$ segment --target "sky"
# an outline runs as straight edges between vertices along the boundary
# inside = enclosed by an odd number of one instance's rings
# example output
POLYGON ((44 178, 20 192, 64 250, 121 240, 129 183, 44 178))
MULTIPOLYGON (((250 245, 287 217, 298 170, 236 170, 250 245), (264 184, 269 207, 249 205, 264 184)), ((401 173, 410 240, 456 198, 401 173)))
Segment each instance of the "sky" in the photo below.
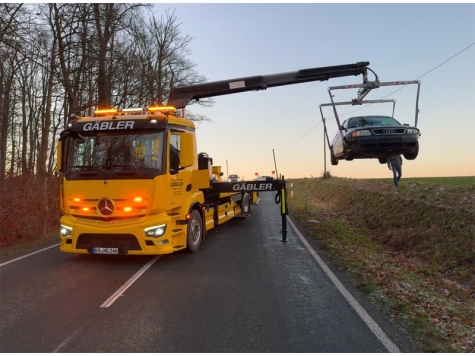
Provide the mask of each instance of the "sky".
MULTIPOLYGON (((303 69, 368 61, 382 82, 421 79, 418 127, 423 135, 419 138, 420 152, 416 160, 403 162, 403 177, 475 176, 475 4, 361 4, 355 3, 337 4, 312 3, 294 4, 253 3, 227 4, 172 3, 154 5, 155 14, 159 17, 168 9, 173 10, 181 23, 181 34, 192 36, 190 59, 195 63, 197 72, 212 81, 296 71, 303 69)), ((323 126, 319 106, 330 101, 327 89, 332 86, 362 83, 362 76, 352 76, 302 84, 291 85, 216 97, 214 106, 208 109, 193 105, 186 110, 208 116, 213 121, 197 124, 198 151, 208 153, 215 165, 221 165, 225 174, 237 174, 246 180, 255 179, 255 174, 270 175, 277 165, 277 173, 289 178, 320 177, 324 171, 324 150, 326 150, 326 168, 333 176, 352 178, 391 178, 393 173, 375 159, 356 159, 352 161, 342 161, 336 166, 330 165, 329 150, 325 146, 323 126)), ((380 99, 397 90, 401 90, 386 98, 396 100, 395 118, 402 123, 414 124, 417 85, 384 87, 371 91, 365 100, 380 99)), ((392 104, 375 104, 367 107, 340 106, 337 111, 342 121, 354 115, 392 115, 392 104)), ((324 108, 330 142, 338 131, 331 108, 324 108)), ((347 101, 358 96, 356 90, 335 90, 334 101, 347 101)))

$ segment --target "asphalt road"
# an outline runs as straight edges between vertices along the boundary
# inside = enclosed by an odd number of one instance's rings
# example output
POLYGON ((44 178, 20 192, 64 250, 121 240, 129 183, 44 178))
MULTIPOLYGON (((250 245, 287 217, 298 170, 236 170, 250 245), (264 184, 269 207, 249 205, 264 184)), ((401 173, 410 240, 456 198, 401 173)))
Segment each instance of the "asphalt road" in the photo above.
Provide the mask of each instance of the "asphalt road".
MULTIPOLYGON (((193 254, 182 252, 161 256, 116 300, 107 309, 100 306, 154 257, 150 256, 100 256, 63 254, 55 247, 0 267, 0 352, 283 352, 388 352, 388 348, 350 304, 310 253, 292 228, 288 224, 288 243, 281 243, 281 218, 272 193, 261 193, 261 204, 252 208, 255 214, 249 219, 232 221, 211 231, 199 251, 193 254)), ((406 337, 391 327, 350 284, 349 289, 397 349, 404 352, 412 351, 406 337)))

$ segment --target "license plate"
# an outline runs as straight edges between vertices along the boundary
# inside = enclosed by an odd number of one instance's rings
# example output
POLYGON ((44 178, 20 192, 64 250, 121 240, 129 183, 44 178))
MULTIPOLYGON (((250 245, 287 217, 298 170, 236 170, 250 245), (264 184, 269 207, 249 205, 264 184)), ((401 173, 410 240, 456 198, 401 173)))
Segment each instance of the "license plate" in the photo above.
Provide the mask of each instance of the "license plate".
POLYGON ((94 247, 92 250, 93 253, 96 254, 119 254, 119 249, 117 248, 110 248, 94 247))

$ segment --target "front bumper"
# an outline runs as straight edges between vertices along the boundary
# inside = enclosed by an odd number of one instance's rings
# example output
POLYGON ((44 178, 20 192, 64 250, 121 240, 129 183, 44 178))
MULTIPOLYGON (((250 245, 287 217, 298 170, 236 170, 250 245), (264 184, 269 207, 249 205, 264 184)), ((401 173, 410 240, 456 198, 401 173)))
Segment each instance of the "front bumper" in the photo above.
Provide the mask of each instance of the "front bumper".
POLYGON ((176 247, 176 236, 172 236, 171 222, 170 217, 166 214, 158 214, 148 216, 135 218, 124 220, 116 220, 108 221, 80 218, 69 215, 62 216, 60 223, 73 228, 70 236, 64 236, 60 235, 61 240, 60 251, 67 253, 84 254, 93 253, 93 248, 98 247, 103 247, 118 248, 119 254, 142 255, 151 255, 168 254, 185 247, 183 245, 176 247), (167 224, 167 228, 165 233, 162 237, 154 238, 145 236, 144 229, 151 226, 161 225, 162 224, 167 224))
POLYGON ((411 153, 415 150, 418 143, 418 134, 410 135, 405 134, 400 136, 372 136, 353 138, 348 139, 347 144, 349 151, 348 152, 356 158, 376 158, 398 154, 411 153))

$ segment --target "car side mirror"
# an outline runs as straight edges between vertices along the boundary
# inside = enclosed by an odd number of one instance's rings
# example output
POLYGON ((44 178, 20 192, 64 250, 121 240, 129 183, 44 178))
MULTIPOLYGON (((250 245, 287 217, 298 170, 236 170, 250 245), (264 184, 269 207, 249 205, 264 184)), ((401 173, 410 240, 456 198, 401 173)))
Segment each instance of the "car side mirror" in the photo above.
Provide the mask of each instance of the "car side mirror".
POLYGON ((404 122, 403 126, 409 126, 409 124, 405 123, 404 122))
POLYGON ((344 126, 340 126, 340 129, 343 130, 347 130, 344 126))

